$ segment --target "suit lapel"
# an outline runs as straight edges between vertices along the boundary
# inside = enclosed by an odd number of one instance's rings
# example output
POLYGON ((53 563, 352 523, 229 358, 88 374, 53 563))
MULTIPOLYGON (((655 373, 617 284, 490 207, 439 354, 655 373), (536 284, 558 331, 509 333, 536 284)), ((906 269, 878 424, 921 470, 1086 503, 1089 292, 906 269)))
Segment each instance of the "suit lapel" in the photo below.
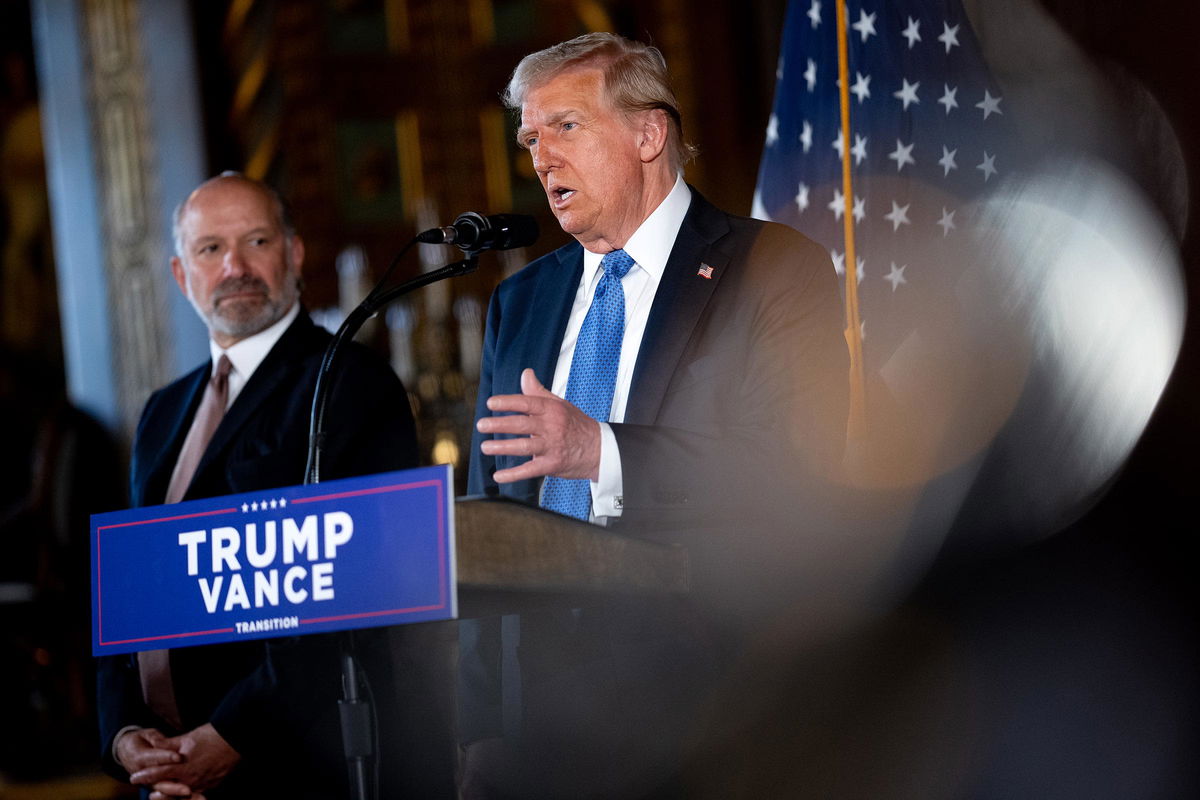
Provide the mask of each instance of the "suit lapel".
POLYGON ((693 189, 692 203, 681 227, 653 302, 633 375, 624 422, 635 424, 653 424, 684 349, 712 294, 729 265, 729 257, 711 245, 728 232, 728 223, 724 215, 693 189), (704 277, 698 273, 703 265, 712 267, 711 278, 704 277))
POLYGON ((547 388, 553 384, 561 344, 569 319, 575 295, 583 271, 583 250, 579 245, 569 245, 556 251, 560 268, 544 270, 535 287, 530 317, 531 330, 540 332, 536 335, 529 337, 530 349, 521 365, 533 367, 538 378, 547 388), (548 313, 551 319, 538 319, 538 314, 548 313))
POLYGON ((146 477, 133 501, 136 506, 163 504, 169 481, 183 443, 200 402, 212 369, 210 361, 189 375, 176 388, 177 397, 163 397, 161 405, 169 415, 164 422, 166 427, 161 438, 163 446, 158 448, 147 472, 146 477))
POLYGON ((305 341, 313 326, 306 313, 302 311, 285 332, 254 372, 220 422, 196 470, 192 483, 215 461, 220 457, 254 413, 262 408, 267 397, 282 385, 286 385, 286 374, 301 368, 305 341))

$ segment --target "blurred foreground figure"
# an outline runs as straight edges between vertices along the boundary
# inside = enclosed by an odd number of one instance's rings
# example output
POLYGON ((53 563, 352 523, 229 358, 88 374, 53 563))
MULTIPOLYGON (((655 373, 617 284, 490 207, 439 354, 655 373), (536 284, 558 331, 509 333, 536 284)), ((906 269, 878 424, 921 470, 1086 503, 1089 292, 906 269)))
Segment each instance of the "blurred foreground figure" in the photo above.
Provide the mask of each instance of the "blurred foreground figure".
MULTIPOLYGON (((267 186, 231 172, 202 183, 176 211, 176 255, 170 262, 175 279, 209 329, 212 361, 151 396, 138 427, 132 461, 132 502, 146 506, 302 483, 313 384, 330 335, 313 324, 299 302, 304 247, 278 194, 267 186)), ((103 761, 110 774, 155 791, 150 795, 219 798, 337 798, 349 793, 336 707, 341 687, 335 638, 319 635, 177 649, 101 659, 98 687, 103 761)), ((344 477, 416 466, 415 432, 403 387, 384 361, 360 347, 351 347, 332 394, 326 463, 329 477, 344 477)), ((420 704, 404 710, 419 716, 420 704)))
MULTIPOLYGON (((850 9, 848 31, 837 24, 834 4, 795 0, 789 9, 774 113, 767 130, 755 213, 799 228, 830 249, 861 309, 866 420, 851 448, 844 488, 835 500, 847 513, 822 538, 803 528, 808 554, 842 541, 822 590, 765 619, 718 693, 686 771, 689 797, 1098 798, 1195 796, 1195 631, 1174 600, 1170 568, 1187 522, 1165 524, 1167 507, 1191 520, 1195 502, 1155 488, 1102 499, 1137 449, 1177 365, 1186 316, 1177 239, 1187 220, 1186 163, 1161 107, 1130 75, 1097 70, 1035 0, 904 0, 850 9), (850 126, 843 141, 836 44, 848 33, 850 126), (843 197, 842 168, 850 169, 853 197, 843 197), (846 217, 852 217, 854 260, 848 256, 846 217)), ((1048 3, 1071 11, 1080 30, 1100 29, 1107 4, 1048 3)), ((1110 33, 1121 40, 1130 21, 1126 10, 1111 3, 1110 33)), ((1190 428, 1159 417, 1157 433, 1173 439, 1190 428)), ((1157 61, 1171 49, 1158 40, 1137 45, 1157 61)), ((806 559, 789 567, 807 581, 806 559)))
MULTIPOLYGON (((722 213, 683 181, 682 168, 693 152, 683 139, 680 115, 658 50, 609 34, 589 34, 524 58, 509 83, 505 102, 522 115, 516 139, 529 151, 555 217, 575 241, 536 261, 497 287, 489 309, 469 480, 471 492, 507 495, 570 516, 686 544, 700 573, 723 562, 736 539, 755 536, 798 508, 799 487, 827 480, 843 449, 847 398, 847 357, 833 267, 826 252, 789 228, 722 213)), ((644 793, 669 777, 670 752, 678 743, 687 690, 707 657, 682 616, 614 600, 605 607, 556 617, 528 617, 506 628, 506 653, 519 643, 521 701, 483 736, 497 737, 507 725, 517 749, 521 781, 499 789, 471 783, 480 774, 468 768, 468 793, 523 796, 626 796, 644 793)), ((494 678, 497 687, 516 678, 494 678)))

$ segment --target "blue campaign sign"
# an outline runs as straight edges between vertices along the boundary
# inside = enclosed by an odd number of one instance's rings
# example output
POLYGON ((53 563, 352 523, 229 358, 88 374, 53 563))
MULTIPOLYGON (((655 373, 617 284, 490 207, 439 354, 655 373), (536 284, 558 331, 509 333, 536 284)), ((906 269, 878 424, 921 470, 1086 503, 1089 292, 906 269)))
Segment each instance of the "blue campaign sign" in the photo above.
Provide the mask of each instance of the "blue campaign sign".
POLYGON ((91 516, 93 631, 93 653, 99 655, 454 618, 457 614, 453 502, 451 467, 444 465, 294 487, 101 514, 91 516))

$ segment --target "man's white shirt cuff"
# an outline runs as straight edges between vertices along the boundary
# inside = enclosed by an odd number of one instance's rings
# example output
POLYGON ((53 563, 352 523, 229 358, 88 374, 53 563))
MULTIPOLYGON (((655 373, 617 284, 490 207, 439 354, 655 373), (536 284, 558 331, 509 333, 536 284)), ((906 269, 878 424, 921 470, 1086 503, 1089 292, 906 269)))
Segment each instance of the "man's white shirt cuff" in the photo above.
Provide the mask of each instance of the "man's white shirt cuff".
POLYGON ((623 479, 620 456, 615 436, 609 423, 599 422, 601 434, 601 449, 598 481, 590 481, 593 515, 598 518, 622 516, 623 479))

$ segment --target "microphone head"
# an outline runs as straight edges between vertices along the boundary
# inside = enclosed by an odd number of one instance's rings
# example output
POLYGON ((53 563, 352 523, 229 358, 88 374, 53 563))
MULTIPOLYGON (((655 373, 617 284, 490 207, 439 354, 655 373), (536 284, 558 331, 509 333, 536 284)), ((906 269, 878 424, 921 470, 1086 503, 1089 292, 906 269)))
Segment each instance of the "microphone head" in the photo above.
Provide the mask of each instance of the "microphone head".
POLYGON ((475 212, 467 212, 457 217, 451 227, 457 233, 452 242, 465 251, 474 252, 490 249, 501 250, 527 246, 535 242, 539 234, 539 229, 535 219, 529 215, 511 214, 501 214, 485 217, 475 212))
POLYGON ((536 219, 532 216, 519 214, 499 214, 488 218, 492 221, 493 229, 497 231, 492 248, 502 250, 528 246, 536 242, 540 232, 536 219))

